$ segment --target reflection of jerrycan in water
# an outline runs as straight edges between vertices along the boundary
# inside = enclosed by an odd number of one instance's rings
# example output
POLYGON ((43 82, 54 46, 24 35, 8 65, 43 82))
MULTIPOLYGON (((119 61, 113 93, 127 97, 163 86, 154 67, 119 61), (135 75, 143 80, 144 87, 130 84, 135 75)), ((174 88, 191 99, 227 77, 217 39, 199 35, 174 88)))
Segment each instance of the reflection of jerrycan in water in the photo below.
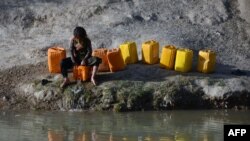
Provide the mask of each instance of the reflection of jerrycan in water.
POLYGON ((84 132, 80 134, 75 134, 74 139, 74 141, 91 141, 91 137, 90 133, 86 133, 84 132))
POLYGON ((191 138, 191 136, 187 134, 183 133, 176 132, 175 137, 175 141, 192 141, 191 138))
POLYGON ((64 141, 64 135, 61 133, 60 133, 53 131, 48 131, 48 141, 64 141))
POLYGON ((206 133, 203 137, 202 141, 209 141, 208 136, 206 133))
MULTIPOLYGON (((159 140, 162 141, 174 141, 174 137, 159 137, 159 140)), ((152 141, 154 141, 153 139, 152 141)))

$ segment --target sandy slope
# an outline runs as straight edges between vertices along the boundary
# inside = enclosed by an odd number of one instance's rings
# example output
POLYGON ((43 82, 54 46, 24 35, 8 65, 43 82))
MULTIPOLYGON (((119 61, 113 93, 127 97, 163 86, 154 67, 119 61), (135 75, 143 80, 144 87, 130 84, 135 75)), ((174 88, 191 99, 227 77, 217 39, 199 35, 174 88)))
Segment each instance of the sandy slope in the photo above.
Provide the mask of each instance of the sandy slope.
POLYGON ((246 0, 235 0, 231 1, 223 0, 162 0, 98 0, 59 0, 0 0, 0 68, 3 69, 18 65, 36 63, 45 60, 47 49, 54 44, 63 45, 66 49, 68 46, 68 40, 74 27, 80 25, 85 27, 93 43, 93 48, 104 47, 112 48, 127 40, 135 40, 139 49, 142 42, 151 39, 159 41, 161 46, 168 44, 173 44, 179 47, 185 47, 193 49, 196 54, 199 49, 210 48, 216 51, 218 55, 218 70, 223 70, 236 67, 242 69, 249 70, 250 48, 249 50, 250 41, 249 36, 250 32, 249 15, 248 9, 249 2, 246 0))

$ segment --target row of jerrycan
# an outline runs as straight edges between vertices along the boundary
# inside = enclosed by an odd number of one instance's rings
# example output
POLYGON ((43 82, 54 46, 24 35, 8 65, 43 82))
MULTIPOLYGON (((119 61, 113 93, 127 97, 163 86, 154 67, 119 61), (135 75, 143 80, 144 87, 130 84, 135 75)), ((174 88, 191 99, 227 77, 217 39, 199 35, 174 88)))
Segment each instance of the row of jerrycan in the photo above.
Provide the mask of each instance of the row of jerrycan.
MULTIPOLYGON (((123 60, 121 52, 119 48, 109 49, 109 50, 105 48, 99 48, 101 49, 97 49, 93 50, 92 56, 98 57, 102 59, 102 63, 99 66, 98 71, 102 72, 106 72, 109 71, 114 72, 122 70, 125 68, 125 64, 123 60)), ((89 75, 91 71, 89 70, 92 68, 85 66, 76 66, 73 70, 73 75, 75 79, 86 80, 88 80, 90 75, 89 75)))
POLYGON ((177 71, 183 72, 187 72, 191 70, 192 66, 193 51, 188 49, 178 49, 178 50, 173 46, 170 45, 168 46, 163 47, 160 62, 160 67, 168 69, 175 69, 177 71))
MULTIPOLYGON (((160 66, 163 68, 170 69, 174 69, 177 71, 183 72, 187 72, 191 71, 192 67, 193 57, 193 51, 189 49, 181 48, 182 49, 178 49, 175 47, 170 45, 168 46, 163 47, 160 62, 160 66)), ((215 68, 216 58, 216 53, 210 50, 200 50, 199 52, 197 70, 199 72, 206 73, 210 73, 214 72, 215 68)))
MULTIPOLYGON (((103 72, 105 71, 109 71, 114 72, 122 70, 125 68, 125 64, 123 59, 122 56, 121 52, 119 48, 109 49, 110 50, 103 48, 99 49, 95 49, 92 54, 92 56, 94 56, 98 57, 102 59, 102 63, 99 66, 99 71, 103 72)), ((52 47, 48 49, 48 64, 49 72, 52 73, 60 73, 61 71, 60 64, 63 59, 66 58, 66 50, 62 47, 52 47)), ((90 75, 89 75, 91 71, 91 68, 86 66, 75 66, 73 69, 73 77, 78 80, 88 80, 90 75)))
MULTIPOLYGON (((109 49, 104 48, 98 49, 93 50, 92 55, 101 58, 102 62, 99 67, 99 71, 103 72, 104 71, 109 71, 114 72, 119 71, 125 69, 126 64, 132 64, 138 62, 137 48, 135 42, 126 42, 121 44, 119 48, 109 49)), ((181 72, 187 72, 192 69, 192 65, 193 51, 189 49, 178 49, 175 47, 170 45, 162 48, 160 60, 160 67, 168 69, 174 69, 181 72)), ((159 63, 159 43, 155 41, 151 40, 152 41, 147 41, 142 44, 142 62, 149 64, 155 64, 159 63)), ((216 59, 216 55, 213 51, 209 50, 200 50, 199 53, 198 63, 197 70, 204 73, 209 73, 214 72, 216 59)), ((49 72, 54 73, 59 73, 61 72, 60 68, 60 64, 62 59, 66 58, 66 50, 61 47, 53 47, 48 49, 48 62, 49 72)), ((87 80, 89 75, 87 75, 90 71, 90 67, 80 66, 74 68, 73 71, 74 77, 77 79, 87 80)))
MULTIPOLYGON (((188 72, 192 69, 193 55, 193 51, 189 49, 182 48, 178 49, 175 46, 169 45, 162 48, 162 50, 160 60, 160 67, 172 70, 171 69, 182 72, 188 72)), ((199 53, 197 71, 204 73, 212 73, 215 69, 216 56, 215 52, 214 52, 210 50, 200 50, 199 53)), ((155 64, 159 63, 159 43, 153 40, 149 40, 151 41, 147 41, 142 44, 142 61, 147 64, 155 64)), ((138 59, 137 50, 135 42, 126 42, 120 45, 120 47, 122 56, 125 64, 137 63, 138 59)))
MULTIPOLYGON (((102 59, 102 63, 99 66, 99 71, 103 72, 105 71, 109 71, 113 72, 117 71, 122 70, 125 68, 125 63, 122 57, 121 50, 118 48, 111 49, 101 48, 102 49, 97 49, 93 50, 92 56, 94 56, 98 57, 102 59)), ((61 71, 60 64, 62 59, 66 58, 66 50, 62 47, 52 47, 48 49, 48 64, 49 72, 54 73, 60 73, 61 71)), ((80 66, 79 70, 83 70, 82 66, 81 68, 80 66)))
MULTIPOLYGON (((61 69, 60 65, 62 60, 65 58, 66 58, 66 50, 62 47, 56 46, 48 49, 48 68, 50 73, 61 73, 61 69)), ((73 76, 75 79, 86 80, 90 77, 89 76, 90 68, 85 66, 77 66, 73 68, 73 76)))

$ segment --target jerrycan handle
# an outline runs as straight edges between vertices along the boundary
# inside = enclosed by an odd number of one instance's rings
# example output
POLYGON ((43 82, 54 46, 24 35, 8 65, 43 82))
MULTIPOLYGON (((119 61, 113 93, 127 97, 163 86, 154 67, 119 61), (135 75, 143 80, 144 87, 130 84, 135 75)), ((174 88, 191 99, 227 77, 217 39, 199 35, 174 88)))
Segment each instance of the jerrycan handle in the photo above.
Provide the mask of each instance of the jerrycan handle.
POLYGON ((57 46, 55 47, 54 47, 49 48, 53 50, 54 51, 58 51, 56 50, 60 51, 62 51, 66 50, 62 47, 57 46))

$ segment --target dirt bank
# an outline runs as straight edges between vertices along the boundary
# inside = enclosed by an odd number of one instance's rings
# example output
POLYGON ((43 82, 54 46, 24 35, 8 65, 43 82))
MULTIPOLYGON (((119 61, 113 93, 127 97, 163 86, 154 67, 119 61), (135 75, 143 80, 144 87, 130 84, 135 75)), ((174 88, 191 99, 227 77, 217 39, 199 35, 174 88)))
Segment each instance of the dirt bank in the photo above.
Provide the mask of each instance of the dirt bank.
POLYGON ((17 89, 19 84, 32 82, 33 81, 38 77, 47 73, 48 73, 47 65, 45 62, 41 62, 39 63, 30 65, 18 66, 8 69, 1 71, 0 76, 0 98, 1 96, 0 102, 1 104, 0 105, 5 107, 6 106, 11 109, 16 108, 22 108, 29 107, 25 101, 25 97, 19 96, 17 95, 21 92, 17 89), (4 102, 4 106, 3 104, 4 102))
POLYGON ((1 78, 0 109, 18 109, 49 110, 102 110, 125 111, 152 110, 187 109, 245 109, 249 108, 250 98, 250 93, 249 89, 250 79, 248 73, 242 76, 239 76, 217 72, 213 74, 201 74, 196 72, 186 73, 185 74, 162 69, 157 65, 149 66, 151 65, 137 64, 130 65, 123 71, 112 73, 99 73, 97 76, 98 86, 94 87, 90 82, 76 82, 64 89, 58 88, 62 80, 61 74, 48 74, 46 62, 35 65, 27 65, 20 67, 15 67, 1 72, 1 78), (48 83, 43 84, 42 81, 44 79, 48 80, 48 83))

